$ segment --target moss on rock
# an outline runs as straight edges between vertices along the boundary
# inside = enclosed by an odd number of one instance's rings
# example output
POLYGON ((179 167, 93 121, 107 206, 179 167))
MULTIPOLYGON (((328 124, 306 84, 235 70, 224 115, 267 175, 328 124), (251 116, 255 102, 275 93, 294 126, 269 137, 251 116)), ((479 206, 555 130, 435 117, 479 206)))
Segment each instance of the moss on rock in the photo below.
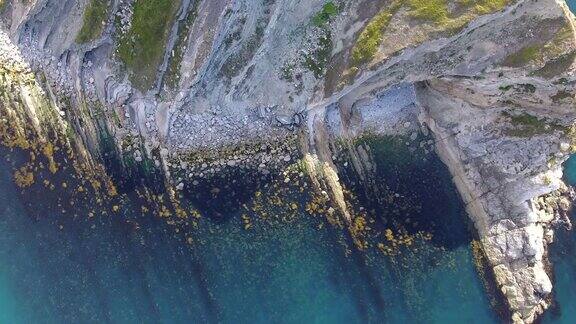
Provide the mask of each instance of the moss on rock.
POLYGON ((147 90, 151 88, 155 80, 157 69, 162 60, 171 27, 174 21, 176 13, 180 5, 181 0, 137 0, 134 4, 134 11, 130 28, 126 34, 121 37, 118 44, 117 53, 119 57, 126 66, 130 79, 134 85, 141 90, 147 90))
POLYGON ((94 40, 101 36, 104 29, 105 22, 106 22, 109 5, 109 0, 91 0, 85 10, 83 18, 83 24, 81 29, 79 33, 76 38, 77 43, 86 43, 94 40))

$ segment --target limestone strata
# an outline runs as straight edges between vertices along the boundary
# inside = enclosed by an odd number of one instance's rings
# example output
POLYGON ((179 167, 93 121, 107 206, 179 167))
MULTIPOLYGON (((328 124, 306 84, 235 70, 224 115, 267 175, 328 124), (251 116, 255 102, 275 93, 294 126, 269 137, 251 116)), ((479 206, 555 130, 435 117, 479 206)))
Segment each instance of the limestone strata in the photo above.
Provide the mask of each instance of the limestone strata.
MULTIPOLYGON (((515 138, 495 136, 499 132, 505 131, 507 120, 496 107, 477 107, 462 99, 456 100, 452 94, 439 91, 433 86, 441 87, 445 91, 446 84, 439 85, 435 82, 419 85, 418 94, 422 108, 421 121, 430 127, 436 139, 436 149, 442 159, 448 166, 477 229, 487 257, 493 268, 496 279, 514 314, 514 321, 531 322, 549 306, 552 284, 546 272, 546 250, 553 237, 553 223, 566 220, 559 214, 568 208, 567 198, 560 198, 565 205, 560 207, 557 200, 553 204, 555 208, 544 208, 543 196, 551 192, 569 193, 562 181, 561 163, 569 156, 563 143, 567 140, 562 130, 527 138, 515 138)), ((457 87, 457 83, 449 87, 457 87)))
MULTIPOLYGON (((119 154, 139 162, 149 159, 165 172, 166 180, 178 189, 225 168, 253 167, 263 173, 303 155, 316 187, 330 197, 344 224, 350 224, 355 216, 345 201, 333 155, 334 141, 348 142, 367 132, 404 135, 417 138, 417 114, 424 132, 432 131, 438 153, 447 164, 478 231, 485 252, 516 322, 531 323, 549 304, 552 285, 547 274, 546 245, 552 241, 553 224, 565 223, 570 192, 561 182, 561 164, 574 149, 576 37, 573 17, 563 0, 448 1, 441 15, 426 15, 426 8, 416 8, 418 2, 398 0, 333 1, 315 0, 203 0, 160 1, 164 15, 150 15, 149 1, 108 1, 103 11, 89 11, 94 0, 6 0, 0 12, 3 27, 34 72, 48 81, 43 85, 62 118, 79 132, 82 142, 95 157, 101 154, 100 132, 110 134, 119 154), (101 23, 94 31, 84 29, 85 20, 101 23), (150 37, 150 26, 162 31, 150 37)), ((363 151, 356 151, 352 161, 361 178, 370 178, 370 166, 363 151)))
POLYGON ((342 124, 357 127, 365 121, 357 116, 376 91, 399 82, 416 81, 417 103, 421 110, 420 120, 425 127, 429 127, 436 141, 436 150, 449 168, 477 229, 485 252, 494 272, 496 280, 512 311, 514 323, 530 323, 549 306, 552 284, 547 272, 547 246, 553 239, 553 226, 562 223, 570 227, 565 215, 572 193, 562 182, 561 165, 567 158, 572 149, 571 125, 576 117, 574 109, 574 61, 562 65, 562 57, 574 55, 574 20, 564 3, 554 1, 527 1, 472 26, 457 36, 432 44, 424 44, 393 59, 329 100, 335 102, 343 119, 342 124), (541 56, 534 58, 523 57, 530 46, 542 49, 541 56), (556 73, 550 76, 542 71, 556 67, 556 73), (537 29, 541 32, 537 36, 525 31, 537 29), (558 94, 569 93, 564 100, 558 100, 558 94), (546 27, 557 30, 548 34, 546 27), (525 59, 519 66, 514 60, 525 59))

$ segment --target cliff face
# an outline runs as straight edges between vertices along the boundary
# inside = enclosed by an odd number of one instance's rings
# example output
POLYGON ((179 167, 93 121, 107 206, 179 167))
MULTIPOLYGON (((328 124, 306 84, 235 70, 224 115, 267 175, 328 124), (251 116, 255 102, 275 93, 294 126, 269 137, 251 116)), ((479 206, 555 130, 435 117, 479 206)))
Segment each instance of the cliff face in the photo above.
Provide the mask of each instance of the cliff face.
MULTIPOLYGON (((111 134, 116 152, 136 163, 149 160, 165 171, 167 182, 179 190, 216 169, 249 165, 261 173, 302 155, 317 189, 327 192, 343 224, 350 226, 356 217, 345 200, 338 176, 338 162, 332 161, 334 142, 351 140, 367 132, 410 135, 420 128, 432 134, 438 153, 449 168, 476 227, 486 255, 516 322, 532 322, 549 304, 552 285, 547 274, 546 247, 553 239, 553 224, 566 223, 569 191, 561 181, 561 164, 574 149, 572 124, 576 118, 574 62, 576 51, 574 18, 562 0, 434 1, 401 0, 361 1, 221 0, 135 0, 4 0, 0 5, 3 29, 1 47, 3 63, 14 56, 47 82, 41 83, 48 111, 56 111, 58 122, 80 132, 82 156, 97 160, 103 153, 101 133, 111 134), (10 49, 12 42, 22 55, 10 49)), ((354 152, 354 167, 361 177, 366 177, 370 168, 363 152, 354 152)))

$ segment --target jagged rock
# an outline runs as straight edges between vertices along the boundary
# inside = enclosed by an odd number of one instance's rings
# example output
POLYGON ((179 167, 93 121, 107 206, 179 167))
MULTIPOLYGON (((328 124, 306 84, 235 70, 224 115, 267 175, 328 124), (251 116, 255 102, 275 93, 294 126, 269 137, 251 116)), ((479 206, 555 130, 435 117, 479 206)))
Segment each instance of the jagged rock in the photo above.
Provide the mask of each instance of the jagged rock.
MULTIPOLYGON (((147 147, 161 148, 159 157, 153 159, 156 167, 170 168, 170 159, 198 151, 210 153, 224 147, 286 141, 299 126, 307 131, 296 142, 300 143, 312 178, 334 205, 330 210, 350 220, 331 145, 338 139, 353 139, 367 132, 406 136, 416 142, 419 119, 424 135, 434 138, 418 144, 434 148, 448 167, 473 220, 492 269, 511 310, 514 323, 531 323, 545 308, 552 286, 543 266, 554 222, 569 224, 570 194, 554 191, 562 188, 560 165, 574 146, 570 128, 576 118, 573 97, 575 80, 573 56, 574 50, 574 18, 562 0, 532 0, 506 1, 507 6, 482 16, 474 9, 453 4, 446 9, 462 13, 463 27, 447 30, 439 23, 415 18, 406 5, 391 14, 388 28, 383 30, 374 55, 357 64, 350 56, 365 25, 380 11, 389 10, 389 3, 366 0, 342 2, 341 13, 321 27, 310 23, 325 1, 219 1, 203 1, 194 9, 191 1, 182 1, 182 10, 174 10, 164 34, 158 34, 160 54, 152 63, 133 66, 117 50, 119 42, 132 31, 135 1, 114 1, 101 33, 83 44, 75 43, 82 26, 86 1, 72 5, 67 1, 45 0, 11 1, 2 14, 3 30, 0 34, 0 70, 30 71, 24 60, 54 83, 56 94, 73 100, 72 112, 83 111, 85 96, 97 103, 90 113, 106 113, 109 128, 118 136, 142 137, 147 147), (528 46, 539 49, 538 58, 528 61, 522 52, 528 46), (200 19, 183 26, 193 9, 200 19), (131 119, 116 121, 116 111, 124 112, 131 119), (330 48, 322 48, 329 32, 330 48), (8 33, 17 47, 6 37, 8 33)), ((265 146, 255 164, 266 174, 275 164, 292 161, 294 155, 265 146)), ((209 177, 223 166, 242 167, 245 161, 234 157, 216 165, 198 161, 198 178, 209 177)), ((351 164, 363 178, 371 176, 366 153, 360 150, 351 164)), ((96 121, 82 120, 87 125, 96 129, 96 121)), ((184 189, 183 180, 176 187, 184 189)))

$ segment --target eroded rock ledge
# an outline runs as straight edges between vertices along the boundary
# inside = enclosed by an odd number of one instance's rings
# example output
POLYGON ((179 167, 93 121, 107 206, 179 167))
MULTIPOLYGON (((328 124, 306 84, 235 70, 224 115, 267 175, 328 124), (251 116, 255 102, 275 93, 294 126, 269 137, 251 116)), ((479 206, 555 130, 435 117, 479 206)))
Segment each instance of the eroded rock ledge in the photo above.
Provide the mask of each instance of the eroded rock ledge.
MULTIPOLYGON (((436 151, 449 168, 475 225, 496 280, 511 309, 514 323, 531 323, 549 306, 552 284, 547 273, 547 245, 553 241, 554 225, 569 225, 566 215, 573 194, 562 182, 561 164, 575 148, 573 123, 576 119, 575 71, 576 44, 574 18, 562 0, 503 1, 500 7, 479 1, 476 6, 447 2, 445 12, 431 18, 411 1, 215 1, 177 1, 166 3, 165 14, 152 22, 164 33, 150 42, 147 27, 137 24, 147 12, 147 1, 99 1, 72 1, 40 0, 24 2, 7 0, 0 8, 5 31, 0 32, 0 57, 4 65, 18 61, 18 71, 3 67, 3 76, 24 71, 43 101, 24 105, 30 118, 37 118, 35 111, 51 111, 54 116, 41 120, 61 130, 76 129, 81 155, 93 165, 104 155, 102 133, 110 134, 112 149, 123 157, 123 167, 148 161, 161 170, 172 196, 181 189, 195 186, 198 179, 225 169, 252 168, 261 175, 297 159, 305 161, 316 189, 328 195, 341 223, 350 228, 356 217, 345 200, 333 154, 334 142, 350 142, 366 133, 411 135, 420 130, 434 137, 436 151), (85 21, 101 23, 102 28, 84 29, 85 21)), ((353 153, 353 164, 360 177, 369 177, 370 166, 362 150, 353 153)), ((11 115, 20 105, 2 105, 11 115)), ((40 123, 34 124, 39 134, 46 133, 40 123)))

